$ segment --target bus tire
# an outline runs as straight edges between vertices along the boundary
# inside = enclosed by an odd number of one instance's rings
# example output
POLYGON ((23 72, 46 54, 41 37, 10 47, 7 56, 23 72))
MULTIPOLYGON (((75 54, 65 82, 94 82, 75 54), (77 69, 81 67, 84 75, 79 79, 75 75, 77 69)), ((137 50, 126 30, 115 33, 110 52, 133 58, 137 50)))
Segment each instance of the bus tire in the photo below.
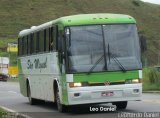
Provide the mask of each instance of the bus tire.
POLYGON ((117 109, 126 109, 128 102, 126 101, 122 101, 118 102, 114 102, 111 104, 116 105, 117 109))
POLYGON ((59 89, 57 87, 56 90, 55 95, 57 108, 59 112, 66 112, 66 106, 61 104, 60 100, 60 96, 59 89))
POLYGON ((28 98, 30 105, 35 105, 36 103, 36 99, 32 98, 31 95, 30 85, 28 83, 27 90, 28 98))

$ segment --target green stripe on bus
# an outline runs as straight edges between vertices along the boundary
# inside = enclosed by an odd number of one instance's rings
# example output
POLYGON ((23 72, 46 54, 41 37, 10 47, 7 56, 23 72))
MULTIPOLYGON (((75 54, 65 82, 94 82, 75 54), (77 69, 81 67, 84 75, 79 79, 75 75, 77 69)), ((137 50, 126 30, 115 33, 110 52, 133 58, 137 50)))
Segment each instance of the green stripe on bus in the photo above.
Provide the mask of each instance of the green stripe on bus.
POLYGON ((135 71, 119 72, 106 72, 92 73, 88 75, 87 73, 78 74, 74 74, 73 76, 74 82, 99 82, 112 81, 110 82, 119 81, 123 81, 127 79, 135 79, 139 77, 139 73, 136 69, 135 71))
POLYGON ((67 89, 66 78, 66 74, 62 74, 61 79, 60 77, 61 81, 62 93, 62 104, 67 105, 68 105, 68 94, 67 89))

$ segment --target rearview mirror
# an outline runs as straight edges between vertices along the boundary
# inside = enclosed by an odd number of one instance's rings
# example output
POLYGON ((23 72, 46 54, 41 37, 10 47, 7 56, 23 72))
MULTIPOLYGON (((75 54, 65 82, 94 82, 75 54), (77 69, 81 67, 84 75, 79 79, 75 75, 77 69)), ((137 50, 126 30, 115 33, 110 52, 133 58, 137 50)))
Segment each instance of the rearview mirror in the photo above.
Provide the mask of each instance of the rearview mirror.
POLYGON ((146 38, 143 34, 139 34, 139 38, 140 42, 141 51, 143 54, 146 50, 147 52, 147 42, 146 38))

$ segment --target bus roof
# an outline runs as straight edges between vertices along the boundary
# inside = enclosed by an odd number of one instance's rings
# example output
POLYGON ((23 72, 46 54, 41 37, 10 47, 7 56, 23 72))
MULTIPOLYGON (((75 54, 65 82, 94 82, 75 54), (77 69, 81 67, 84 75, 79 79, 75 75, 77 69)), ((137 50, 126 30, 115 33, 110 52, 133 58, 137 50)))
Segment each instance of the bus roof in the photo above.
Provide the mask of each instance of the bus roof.
POLYGON ((65 26, 79 25, 94 24, 106 24, 121 23, 136 23, 135 19, 132 17, 128 15, 118 14, 111 14, 103 13, 100 13, 96 14, 83 14, 68 16, 60 18, 59 19, 60 22, 65 26))
POLYGON ((108 24, 125 23, 136 23, 135 19, 132 17, 128 15, 120 14, 103 13, 99 13, 95 14, 84 14, 74 15, 62 17, 57 19, 43 24, 38 26, 33 26, 29 29, 22 30, 19 34, 20 37, 30 33, 33 32, 37 31, 41 29, 44 29, 53 25, 54 24, 62 24, 64 26, 68 26, 83 25, 100 24, 108 24))

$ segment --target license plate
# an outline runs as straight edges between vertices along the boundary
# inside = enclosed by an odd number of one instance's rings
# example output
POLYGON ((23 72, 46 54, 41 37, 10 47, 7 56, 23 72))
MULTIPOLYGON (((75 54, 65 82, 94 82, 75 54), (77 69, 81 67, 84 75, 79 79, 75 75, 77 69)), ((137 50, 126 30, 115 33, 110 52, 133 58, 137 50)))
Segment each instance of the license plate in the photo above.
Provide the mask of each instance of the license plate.
POLYGON ((114 94, 114 92, 101 92, 101 96, 113 96, 114 94))

